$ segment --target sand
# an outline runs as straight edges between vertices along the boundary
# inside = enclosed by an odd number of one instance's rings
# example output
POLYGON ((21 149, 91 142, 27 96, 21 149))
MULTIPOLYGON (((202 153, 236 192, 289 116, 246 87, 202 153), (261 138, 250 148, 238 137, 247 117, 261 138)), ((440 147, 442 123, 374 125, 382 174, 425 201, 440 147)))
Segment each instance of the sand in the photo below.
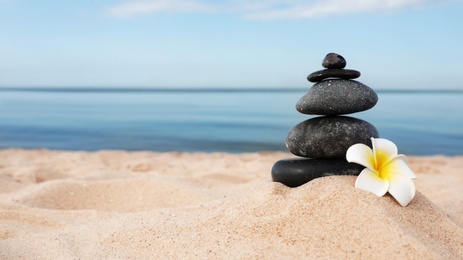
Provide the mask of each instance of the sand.
POLYGON ((379 197, 354 188, 354 176, 339 176, 320 178, 294 189, 271 181, 270 171, 274 161, 292 156, 285 153, 250 153, 246 154, 198 153, 163 153, 112 151, 88 152, 70 152, 39 150, 21 150, 9 149, 0 151, 0 259, 112 259, 117 258, 160 259, 275 259, 290 258, 347 259, 463 259, 463 157, 409 157, 409 165, 417 175, 417 194, 408 207, 402 207, 390 196, 379 197))

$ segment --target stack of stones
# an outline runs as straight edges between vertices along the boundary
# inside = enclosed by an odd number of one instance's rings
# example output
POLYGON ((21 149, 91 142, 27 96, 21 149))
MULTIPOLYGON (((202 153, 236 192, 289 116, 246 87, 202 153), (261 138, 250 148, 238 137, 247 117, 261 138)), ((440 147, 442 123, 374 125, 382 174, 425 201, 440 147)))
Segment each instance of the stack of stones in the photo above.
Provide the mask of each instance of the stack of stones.
POLYGON ((309 90, 296 104, 296 109, 301 113, 321 116, 309 119, 298 124, 290 131, 286 139, 286 146, 290 152, 302 158, 283 159, 275 163, 272 169, 272 177, 273 181, 282 183, 290 187, 296 187, 319 177, 335 175, 358 175, 364 167, 360 165, 347 162, 345 158, 347 149, 354 144, 362 143, 371 147, 371 137, 378 137, 378 131, 373 125, 365 121, 355 118, 340 115, 353 113, 367 110, 375 106, 378 100, 377 94, 369 87, 357 81, 351 80, 360 77, 360 71, 345 69, 346 61, 341 55, 334 53, 328 53, 322 63, 325 69, 314 72, 307 77, 308 81, 316 83, 309 90))

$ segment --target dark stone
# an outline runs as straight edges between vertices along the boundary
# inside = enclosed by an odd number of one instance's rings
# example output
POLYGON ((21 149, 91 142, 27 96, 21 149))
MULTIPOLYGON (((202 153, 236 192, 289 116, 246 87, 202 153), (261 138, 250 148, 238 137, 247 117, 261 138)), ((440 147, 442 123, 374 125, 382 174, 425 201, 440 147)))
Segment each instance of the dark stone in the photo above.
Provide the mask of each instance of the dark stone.
POLYGON ((349 163, 344 159, 318 159, 296 158, 292 158, 290 159, 285 159, 278 161, 273 165, 272 172, 272 180, 275 182, 279 182, 291 187, 296 187, 304 184, 316 178, 335 175, 352 175, 357 176, 366 167, 353 163, 349 163))
POLYGON ((345 67, 346 65, 346 61, 343 56, 340 55, 335 53, 330 53, 328 54, 327 54, 322 62, 322 66, 325 68, 332 69, 341 69, 345 67))
POLYGON ((313 158, 345 158, 347 149, 354 144, 361 143, 365 144, 371 147, 371 137, 379 138, 378 130, 371 124, 365 121, 355 118, 343 116, 324 116, 310 119, 302 122, 295 126, 289 133, 286 139, 286 146, 290 152, 298 156, 313 158))
POLYGON ((340 79, 333 79, 321 81, 315 84, 309 90, 296 104, 296 109, 300 112, 306 114, 331 115, 348 114, 367 110, 375 106, 378 100, 378 97, 374 90, 367 86, 357 81, 340 79))
POLYGON ((315 71, 307 76, 307 80, 311 82, 318 82, 324 79, 333 77, 337 78, 350 79, 354 79, 360 77, 361 73, 359 71, 347 69, 325 69, 323 70, 315 71))

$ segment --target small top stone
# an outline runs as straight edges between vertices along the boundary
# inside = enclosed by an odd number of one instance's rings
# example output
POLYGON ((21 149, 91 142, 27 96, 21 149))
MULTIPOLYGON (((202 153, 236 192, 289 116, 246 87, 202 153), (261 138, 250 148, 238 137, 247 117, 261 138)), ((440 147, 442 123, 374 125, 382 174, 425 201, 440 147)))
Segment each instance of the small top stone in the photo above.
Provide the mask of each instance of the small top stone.
POLYGON ((346 61, 343 56, 340 55, 335 53, 328 53, 325 57, 322 63, 322 65, 324 68, 331 69, 340 69, 345 68, 346 64, 346 61))

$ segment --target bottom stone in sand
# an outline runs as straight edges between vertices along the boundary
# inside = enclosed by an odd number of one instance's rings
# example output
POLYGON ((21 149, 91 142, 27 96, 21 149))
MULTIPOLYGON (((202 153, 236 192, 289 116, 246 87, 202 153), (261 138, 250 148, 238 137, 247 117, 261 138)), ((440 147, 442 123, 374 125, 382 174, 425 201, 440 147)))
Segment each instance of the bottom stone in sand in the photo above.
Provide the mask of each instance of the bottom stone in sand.
POLYGON ((273 165, 272 172, 272 180, 275 182, 279 182, 291 187, 296 187, 304 184, 316 178, 335 175, 359 175, 360 173, 365 167, 357 164, 347 162, 345 159, 318 159, 296 158, 291 158, 289 159, 285 159, 278 161, 273 165))

